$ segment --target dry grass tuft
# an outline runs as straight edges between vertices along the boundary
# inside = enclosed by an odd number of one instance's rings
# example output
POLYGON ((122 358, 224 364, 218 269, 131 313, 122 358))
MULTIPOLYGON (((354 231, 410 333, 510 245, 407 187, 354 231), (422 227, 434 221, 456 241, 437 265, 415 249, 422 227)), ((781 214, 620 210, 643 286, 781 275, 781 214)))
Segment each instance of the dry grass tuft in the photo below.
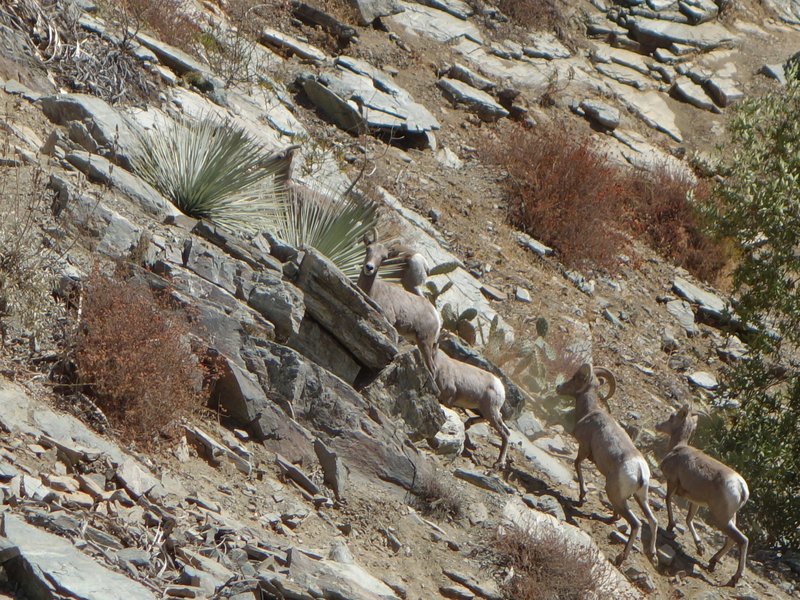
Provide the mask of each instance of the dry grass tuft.
POLYGON ((188 342, 189 321, 185 312, 171 309, 166 302, 155 297, 145 284, 119 276, 111 277, 95 271, 88 278, 83 293, 82 314, 75 337, 75 360, 79 381, 87 387, 91 396, 115 428, 126 438, 146 446, 156 443, 159 437, 171 435, 179 419, 186 416, 199 405, 204 373, 188 342))
POLYGON ((452 480, 446 480, 440 476, 430 473, 421 473, 411 491, 414 496, 413 506, 424 515, 440 518, 459 519, 464 513, 463 500, 452 480))
POLYGON ((536 537, 521 528, 515 527, 497 533, 491 543, 491 559, 494 564, 513 574, 502 587, 506 597, 515 600, 581 600, 589 598, 603 597, 600 593, 606 585, 594 567, 601 558, 599 552, 595 549, 571 543, 554 528, 543 528, 536 537))

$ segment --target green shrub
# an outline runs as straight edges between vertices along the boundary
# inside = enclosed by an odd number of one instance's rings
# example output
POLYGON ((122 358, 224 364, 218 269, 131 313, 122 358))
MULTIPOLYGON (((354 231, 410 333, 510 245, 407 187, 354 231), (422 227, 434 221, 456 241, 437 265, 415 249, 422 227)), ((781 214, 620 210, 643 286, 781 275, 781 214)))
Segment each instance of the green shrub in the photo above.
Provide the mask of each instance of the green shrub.
POLYGON ((800 119, 800 85, 796 70, 791 70, 786 89, 743 101, 736 109, 730 127, 732 139, 725 149, 725 178, 704 205, 713 233, 732 244, 738 257, 733 273, 736 315, 748 329, 749 356, 725 372, 726 392, 718 418, 705 425, 700 439, 710 445, 709 451, 739 471, 749 484, 751 499, 739 513, 755 543, 800 548, 800 367, 800 241, 800 119))
POLYGON ((178 123, 139 134, 139 145, 132 159, 134 170, 169 199, 183 212, 191 217, 208 219, 236 231, 255 232, 266 228, 275 221, 275 214, 287 201, 286 179, 291 156, 270 157, 246 132, 228 122, 215 118, 206 118, 178 123))

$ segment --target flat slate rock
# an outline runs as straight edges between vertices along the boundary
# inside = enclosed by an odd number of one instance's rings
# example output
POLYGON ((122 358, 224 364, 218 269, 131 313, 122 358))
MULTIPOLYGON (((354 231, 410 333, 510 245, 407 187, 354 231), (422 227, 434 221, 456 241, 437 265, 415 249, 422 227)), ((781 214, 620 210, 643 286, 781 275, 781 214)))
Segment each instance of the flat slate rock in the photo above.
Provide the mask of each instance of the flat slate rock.
POLYGON ((463 105, 476 114, 484 121, 492 122, 504 117, 508 116, 509 112, 492 98, 488 93, 470 86, 462 81, 454 79, 444 78, 437 81, 437 85, 444 93, 447 98, 457 105, 463 105))
POLYGON ((679 295, 688 301, 700 305, 700 307, 712 313, 721 315, 727 310, 728 306, 725 301, 715 294, 704 290, 681 277, 676 277, 672 283, 673 290, 679 295))
POLYGON ((19 549, 20 556, 10 564, 6 562, 6 570, 11 580, 16 582, 31 598, 69 597, 84 600, 108 600, 112 598, 124 598, 128 600, 154 600, 153 594, 144 586, 100 565, 77 549, 67 539, 48 533, 26 523, 14 515, 6 513, 3 517, 0 532, 8 541, 19 549))
POLYGON ((628 20, 628 25, 632 37, 644 46, 667 47, 674 43, 686 45, 705 50, 709 50, 735 41, 736 37, 720 24, 714 23, 705 23, 698 25, 692 25, 639 17, 635 17, 628 20))
POLYGON ((401 1, 400 5, 405 9, 401 13, 388 18, 392 23, 406 28, 419 35, 442 43, 446 43, 461 37, 470 39, 482 45, 483 39, 477 27, 470 22, 461 19, 447 12, 419 4, 401 1))
POLYGON ((715 105, 702 86, 697 84, 687 77, 679 77, 673 84, 670 91, 673 96, 698 108, 714 112, 719 113, 720 109, 715 105))

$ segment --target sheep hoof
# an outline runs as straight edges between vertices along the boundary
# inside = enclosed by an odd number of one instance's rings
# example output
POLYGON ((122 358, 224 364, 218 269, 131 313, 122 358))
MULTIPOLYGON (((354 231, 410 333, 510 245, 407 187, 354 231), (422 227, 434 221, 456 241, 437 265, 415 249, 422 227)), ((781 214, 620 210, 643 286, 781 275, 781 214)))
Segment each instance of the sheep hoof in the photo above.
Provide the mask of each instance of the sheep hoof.
POLYGON ((617 567, 619 567, 625 558, 624 553, 620 553, 615 559, 612 563, 617 567))
POLYGON ((705 547, 701 544, 697 544, 697 550, 698 556, 703 556, 705 552, 705 547))
POLYGON ((665 535, 668 539, 673 540, 677 537, 677 533, 674 530, 674 526, 670 526, 672 527, 669 527, 665 530, 663 535, 665 535))
POLYGON ((724 587, 735 587, 737 584, 740 577, 740 576, 735 575, 731 577, 731 578, 725 585, 724 587))
POLYGON ((712 572, 714 571, 717 563, 716 562, 716 561, 711 560, 713 561, 709 561, 707 568, 707 571, 712 572))

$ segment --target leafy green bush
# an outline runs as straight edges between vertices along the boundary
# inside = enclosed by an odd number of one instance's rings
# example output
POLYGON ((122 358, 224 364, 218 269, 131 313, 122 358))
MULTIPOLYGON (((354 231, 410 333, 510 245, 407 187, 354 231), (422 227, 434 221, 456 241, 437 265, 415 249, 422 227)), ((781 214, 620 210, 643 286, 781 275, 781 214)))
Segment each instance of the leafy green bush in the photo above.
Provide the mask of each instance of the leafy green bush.
POLYGON ((139 134, 139 146, 132 159, 134 170, 175 204, 182 212, 193 217, 207 219, 237 231, 253 232, 268 228, 275 220, 276 211, 283 207, 288 197, 286 182, 291 155, 270 156, 242 129, 218 118, 210 118, 181 122, 139 134))
POLYGON ((739 471, 748 482, 752 497, 740 515, 757 543, 800 548, 800 374, 800 185, 800 175, 800 85, 796 70, 790 72, 786 89, 748 100, 738 106, 730 126, 732 143, 725 147, 726 176, 704 208, 714 233, 732 244, 739 258, 733 273, 734 292, 738 297, 734 311, 748 329, 749 357, 729 369, 725 375, 728 397, 718 418, 705 425, 699 438, 711 445, 710 451, 739 471))

